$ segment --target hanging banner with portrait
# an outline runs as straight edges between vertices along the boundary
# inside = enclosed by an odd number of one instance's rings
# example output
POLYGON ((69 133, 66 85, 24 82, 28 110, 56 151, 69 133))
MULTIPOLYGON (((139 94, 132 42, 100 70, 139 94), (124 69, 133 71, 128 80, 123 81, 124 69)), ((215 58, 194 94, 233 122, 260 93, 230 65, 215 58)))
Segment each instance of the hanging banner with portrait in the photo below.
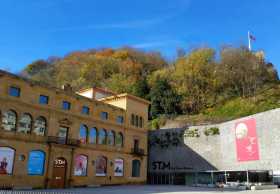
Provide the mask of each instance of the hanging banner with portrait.
POLYGON ((124 164, 123 159, 115 159, 114 168, 114 176, 119 177, 123 176, 123 172, 124 168, 123 170, 124 164))
POLYGON ((259 153, 258 138, 256 128, 256 122, 254 118, 249 119, 241 121, 241 122, 236 123, 235 128, 235 134, 237 158, 238 162, 259 160, 259 153))
POLYGON ((78 155, 75 157, 75 161, 74 174, 76 176, 86 176, 87 174, 87 165, 88 159, 87 161, 87 156, 83 155, 78 155))
POLYGON ((99 156, 96 160, 96 164, 95 162, 96 168, 96 176, 106 176, 107 170, 107 159, 105 157, 101 156, 100 158, 99 156))
POLYGON ((15 151, 14 149, 7 147, 0 147, 0 174, 4 174, 8 175, 12 174, 13 168, 14 159, 15 151))

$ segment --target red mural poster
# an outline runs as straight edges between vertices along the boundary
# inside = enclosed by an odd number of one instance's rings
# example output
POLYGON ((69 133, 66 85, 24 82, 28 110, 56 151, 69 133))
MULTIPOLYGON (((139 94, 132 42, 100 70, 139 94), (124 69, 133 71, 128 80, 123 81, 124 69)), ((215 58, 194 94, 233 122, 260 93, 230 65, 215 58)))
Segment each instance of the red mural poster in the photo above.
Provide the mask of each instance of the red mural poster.
POLYGON ((237 160, 240 162, 244 161, 248 161, 259 160, 259 154, 258 139, 256 129, 256 122, 254 118, 249 119, 241 121, 235 124, 235 136, 236 142, 237 160))

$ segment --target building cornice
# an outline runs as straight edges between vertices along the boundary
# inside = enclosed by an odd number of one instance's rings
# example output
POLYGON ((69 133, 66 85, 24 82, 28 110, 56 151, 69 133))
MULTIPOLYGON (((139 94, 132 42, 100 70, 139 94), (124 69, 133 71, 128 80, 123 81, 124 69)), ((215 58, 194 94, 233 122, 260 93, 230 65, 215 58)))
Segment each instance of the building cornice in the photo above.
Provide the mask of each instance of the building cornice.
POLYGON ((51 91, 55 91, 56 94, 60 94, 74 98, 79 100, 80 99, 85 100, 91 103, 93 102, 95 103, 99 103, 102 105, 108 106, 109 107, 113 109, 118 109, 124 111, 124 109, 109 104, 101 101, 85 97, 76 93, 77 92, 71 91, 66 91, 62 89, 45 84, 41 83, 25 78, 21 76, 17 75, 4 71, 0 69, 0 77, 5 76, 9 77, 13 79, 17 79, 18 80, 26 83, 33 87, 34 86, 40 87, 51 91))
POLYGON ((146 105, 150 105, 151 104, 150 101, 148 101, 144 99, 138 97, 127 93, 124 93, 116 95, 103 98, 102 98, 97 101, 106 102, 119 99, 124 98, 128 98, 134 100, 135 100, 146 105))

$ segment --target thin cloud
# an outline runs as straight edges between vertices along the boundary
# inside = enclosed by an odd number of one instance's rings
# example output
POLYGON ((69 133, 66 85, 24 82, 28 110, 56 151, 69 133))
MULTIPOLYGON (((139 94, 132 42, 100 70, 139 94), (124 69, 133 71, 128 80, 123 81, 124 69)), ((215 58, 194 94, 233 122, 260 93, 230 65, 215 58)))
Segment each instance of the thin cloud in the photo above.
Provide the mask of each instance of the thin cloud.
MULTIPOLYGON (((137 20, 129 21, 118 22, 114 23, 100 24, 91 24, 79 26, 73 26, 59 27, 52 29, 48 30, 51 32, 68 31, 96 30, 125 29, 131 29, 144 28, 160 24, 174 18, 179 15, 188 10, 191 4, 192 0, 177 0, 174 4, 174 0, 170 0, 168 4, 167 8, 164 13, 169 13, 169 15, 157 16, 159 17, 154 18, 137 20)), ((72 1, 70 0, 62 0, 68 2, 72 1)))
POLYGON ((171 16, 167 16, 149 19, 141 20, 129 21, 121 23, 102 24, 90 25, 78 26, 68 27, 56 28, 49 31, 51 31, 55 32, 60 31, 72 31, 87 30, 96 29, 94 30, 113 29, 127 29, 140 28, 149 27, 158 24, 162 23, 174 17, 174 15, 169 15, 171 16))
POLYGON ((177 13, 179 12, 183 12, 187 11, 190 7, 192 2, 192 0, 171 0, 164 2, 169 6, 167 6, 169 10, 167 11, 176 11, 177 13))
POLYGON ((166 43, 162 42, 144 42, 146 43, 141 43, 133 45, 132 46, 132 47, 137 48, 145 48, 160 47, 166 45, 166 43))
POLYGON ((167 17, 156 18, 144 20, 138 20, 129 22, 121 23, 112 24, 98 25, 94 27, 101 29, 112 28, 136 28, 145 27, 161 23, 167 20, 172 18, 174 16, 165 16, 167 17))
POLYGON ((158 48, 167 46, 172 45, 178 45, 182 42, 181 41, 175 40, 165 40, 161 41, 157 41, 145 42, 132 45, 132 47, 141 49, 154 48, 158 48))

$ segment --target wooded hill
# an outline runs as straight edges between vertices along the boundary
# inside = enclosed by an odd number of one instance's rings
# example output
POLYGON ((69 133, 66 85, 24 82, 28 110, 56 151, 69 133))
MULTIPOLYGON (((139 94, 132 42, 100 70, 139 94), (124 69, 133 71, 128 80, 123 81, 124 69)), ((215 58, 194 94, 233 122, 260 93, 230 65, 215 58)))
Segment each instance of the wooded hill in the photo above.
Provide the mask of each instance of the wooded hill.
POLYGON ((273 108, 280 107, 279 98, 280 94, 279 81, 276 69, 272 63, 267 62, 261 52, 250 52, 246 47, 225 47, 217 51, 211 48, 204 47, 194 49, 188 52, 180 50, 177 57, 174 61, 169 62, 158 52, 146 52, 130 48, 92 50, 73 52, 63 57, 51 57, 45 60, 38 60, 26 66, 20 75, 39 82, 59 87, 64 84, 70 84, 75 90, 91 86, 97 86, 104 87, 119 93, 126 92, 134 95, 139 96, 151 101, 150 118, 154 119, 153 128, 159 128, 159 118, 174 118, 180 115, 188 115, 178 117, 187 121, 189 118, 201 120, 224 120, 231 119, 242 116, 273 108), (252 107, 259 103, 258 107, 252 107))

